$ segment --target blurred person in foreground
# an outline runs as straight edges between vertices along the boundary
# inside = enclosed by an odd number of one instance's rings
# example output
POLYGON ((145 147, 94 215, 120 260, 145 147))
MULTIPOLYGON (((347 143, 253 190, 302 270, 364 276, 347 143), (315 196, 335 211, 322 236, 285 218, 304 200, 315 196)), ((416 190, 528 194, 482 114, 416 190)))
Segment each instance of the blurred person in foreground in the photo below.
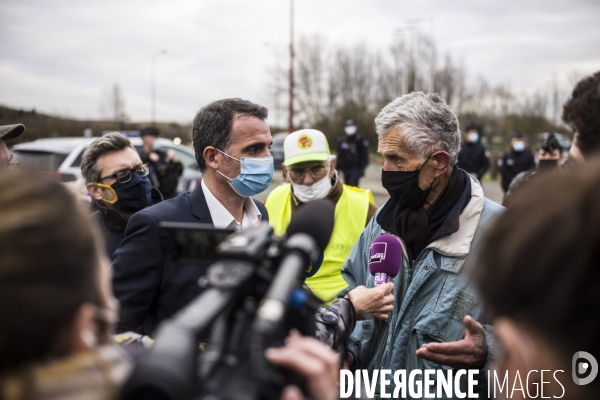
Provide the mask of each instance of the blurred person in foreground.
MULTIPOLYGON (((6 143, 6 141, 13 139, 19 136, 24 132, 25 128, 23 124, 15 124, 13 125, 4 125, 0 126, 0 170, 8 168, 11 164, 11 155, 8 150, 6 143)), ((13 167, 17 167, 16 165, 13 167)))
POLYGON ((472 124, 466 126, 464 133, 464 139, 458 157, 457 166, 464 170, 476 179, 481 180, 483 176, 487 171, 490 164, 489 153, 481 141, 480 135, 476 126, 472 124))
POLYGON ((118 132, 111 132, 106 135, 95 140, 84 151, 81 162, 81 168, 88 192, 93 198, 98 211, 94 213, 94 218, 100 225, 106 246, 106 253, 112 259, 114 253, 124 236, 127 223, 133 214, 149 206, 162 201, 162 196, 158 189, 153 188, 148 177, 149 171, 149 164, 143 164, 139 155, 127 137, 118 132))
POLYGON ((229 228, 239 230, 250 227, 262 220, 268 221, 268 214, 263 204, 251 198, 267 189, 271 182, 274 170, 273 161, 269 151, 272 141, 270 130, 266 122, 268 111, 265 107, 240 99, 225 99, 208 104, 199 111, 194 120, 192 136, 197 161, 203 176, 201 183, 191 192, 187 192, 136 213, 130 219, 127 225, 124 238, 114 255, 113 289, 121 305, 121 318, 117 331, 131 331, 150 336, 161 321, 171 316, 202 292, 197 280, 206 273, 207 267, 191 266, 184 267, 166 259, 161 240, 161 221, 211 224, 217 228, 229 228))
POLYGON ((575 164, 583 162, 595 153, 600 152, 600 71, 599 71, 583 79, 577 83, 571 95, 563 107, 562 120, 570 127, 574 133, 573 143, 569 151, 567 164, 575 164))
POLYGON ((399 240, 403 248, 400 273, 393 279, 395 303, 386 323, 367 321, 357 324, 348 345, 355 367, 372 371, 376 369, 405 370, 408 376, 415 369, 442 369, 441 364, 458 369, 482 369, 488 366, 493 354, 489 345, 489 327, 484 328, 477 320, 484 322, 484 308, 461 266, 480 241, 486 227, 501 213, 502 207, 485 198, 482 187, 463 170, 456 166, 460 145, 460 132, 457 116, 438 95, 416 92, 399 97, 382 109, 375 121, 378 138, 378 150, 383 156, 382 184, 391 197, 377 212, 354 246, 341 272, 351 288, 361 285, 374 287, 374 279, 368 268, 371 244, 376 237, 384 233, 391 234, 399 240))
MULTIPOLYGON (((0 173, 0 187, 9 189, 0 191, 0 321, 0 398, 7 400, 31 399, 35 400, 54 399, 114 400, 119 398, 119 390, 131 371, 131 360, 122 349, 113 343, 110 336, 117 318, 117 303, 112 294, 110 283, 110 267, 104 251, 101 237, 95 229, 90 216, 86 214, 69 191, 58 182, 18 172, 0 173)), ((293 369, 306 378, 309 395, 316 400, 335 400, 338 396, 339 356, 317 340, 292 333, 283 347, 268 349, 266 356, 274 364, 293 369)), ((303 398, 297 388, 289 387, 281 396, 281 400, 294 400, 303 398)))
POLYGON ((179 160, 174 150, 171 149, 165 150, 161 148, 157 140, 159 137, 159 129, 152 127, 143 128, 140 133, 143 141, 143 146, 142 161, 150 166, 150 178, 154 186, 160 190, 165 199, 174 198, 177 194, 177 190, 178 178, 183 174, 183 165, 179 160))
POLYGON ((523 136, 520 132, 515 132, 512 137, 511 142, 511 150, 504 152, 498 161, 498 165, 501 175, 501 185, 504 192, 506 193, 513 179, 520 173, 536 167, 535 160, 533 153, 528 149, 523 136))
MULTIPOLYGON (((494 316, 495 333, 500 343, 497 354, 498 374, 502 380, 507 370, 511 388, 518 370, 523 382, 523 387, 534 399, 544 380, 544 398, 600 399, 600 381, 598 377, 585 387, 574 384, 572 377, 572 360, 576 352, 585 351, 600 361, 600 267, 600 163, 596 160, 584 166, 575 166, 571 169, 543 174, 532 181, 515 195, 511 206, 487 233, 474 271, 477 285, 482 298, 494 316), (558 383, 551 374, 558 370, 564 371, 557 373, 558 383), (542 376, 541 370, 551 370, 542 376)), ((512 399, 523 398, 523 393, 517 390, 512 399)))
POLYGON ((538 164, 535 168, 522 172, 515 177, 511 183, 508 190, 505 195, 503 202, 505 206, 510 203, 510 199, 514 196, 514 193, 520 189, 527 182, 535 176, 537 176, 541 173, 549 172, 558 169, 563 160, 563 148, 553 133, 548 133, 542 145, 538 150, 537 154, 538 164))
POLYGON ((333 232, 328 245, 324 252, 324 257, 319 269, 314 276, 307 278, 306 284, 315 295, 327 303, 334 299, 339 292, 346 288, 347 284, 341 275, 341 268, 352 247, 377 209, 370 191, 342 184, 335 169, 335 158, 331 156, 327 139, 322 132, 312 129, 304 129, 289 134, 284 141, 284 161, 282 169, 291 182, 277 187, 269 195, 265 202, 270 217, 269 221, 277 235, 284 235, 293 215, 303 204, 320 199, 328 199, 335 203, 335 223, 333 232))
POLYGON ((337 169, 342 171, 345 185, 358 187, 360 177, 364 176, 364 171, 369 162, 369 156, 368 151, 369 143, 361 134, 357 133, 357 126, 354 120, 348 119, 345 123, 345 136, 338 138, 337 155, 337 169))
POLYGON ((102 240, 93 227, 92 221, 64 186, 54 180, 13 172, 0 174, 0 244, 0 370, 1 381, 0 398, 9 399, 35 398, 70 399, 115 399, 117 388, 129 373, 130 365, 121 350, 110 344, 110 335, 116 316, 116 304, 110 288, 110 268, 103 250, 102 240))

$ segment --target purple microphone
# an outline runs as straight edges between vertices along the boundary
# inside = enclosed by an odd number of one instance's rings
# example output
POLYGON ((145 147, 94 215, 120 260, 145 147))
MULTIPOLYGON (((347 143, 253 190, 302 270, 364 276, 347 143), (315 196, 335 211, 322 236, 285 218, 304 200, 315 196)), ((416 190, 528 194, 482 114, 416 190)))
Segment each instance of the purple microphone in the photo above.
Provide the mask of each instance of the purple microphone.
POLYGON ((402 261, 402 248, 398 239, 391 235, 384 235, 375 238, 370 248, 369 267, 370 273, 374 276, 375 286, 379 286, 388 282, 399 273, 402 261))

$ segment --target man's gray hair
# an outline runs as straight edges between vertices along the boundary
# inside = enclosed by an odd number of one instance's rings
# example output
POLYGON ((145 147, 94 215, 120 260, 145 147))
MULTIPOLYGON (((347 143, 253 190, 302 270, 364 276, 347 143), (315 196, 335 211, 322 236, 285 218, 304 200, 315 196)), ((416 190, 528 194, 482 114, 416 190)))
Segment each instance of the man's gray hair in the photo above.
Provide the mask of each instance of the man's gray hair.
POLYGON ((457 163, 461 140, 458 119, 456 115, 438 94, 415 92, 399 97, 384 107, 375 119, 376 134, 383 136, 393 129, 401 129, 402 137, 408 148, 415 152, 422 161, 438 150, 449 153, 452 167, 457 163))
POLYGON ((119 132, 111 132, 95 140, 87 147, 82 156, 81 165, 82 174, 87 183, 98 182, 102 172, 102 167, 97 164, 97 159, 102 156, 109 153, 123 150, 129 147, 135 150, 127 136, 124 135, 119 132))

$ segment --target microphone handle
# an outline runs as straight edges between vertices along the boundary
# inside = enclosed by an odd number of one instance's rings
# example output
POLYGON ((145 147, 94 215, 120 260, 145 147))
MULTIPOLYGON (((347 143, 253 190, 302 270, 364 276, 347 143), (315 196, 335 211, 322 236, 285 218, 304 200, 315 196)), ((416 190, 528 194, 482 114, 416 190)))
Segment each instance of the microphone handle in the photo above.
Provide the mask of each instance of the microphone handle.
POLYGON ((387 273, 381 272, 379 272, 374 274, 374 282, 375 286, 380 286, 386 283, 390 282, 391 278, 390 277, 387 273))

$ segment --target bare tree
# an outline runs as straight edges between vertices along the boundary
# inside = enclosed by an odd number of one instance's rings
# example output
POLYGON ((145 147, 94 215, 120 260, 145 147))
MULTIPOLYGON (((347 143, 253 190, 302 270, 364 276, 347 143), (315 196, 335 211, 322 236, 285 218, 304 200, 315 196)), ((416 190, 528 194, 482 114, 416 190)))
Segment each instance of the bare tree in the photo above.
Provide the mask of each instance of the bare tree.
POLYGON ((105 90, 102 96, 100 104, 100 112, 103 118, 107 120, 114 121, 116 129, 123 129, 125 122, 129 119, 125 112, 125 102, 122 96, 119 85, 114 84, 112 88, 105 90))

